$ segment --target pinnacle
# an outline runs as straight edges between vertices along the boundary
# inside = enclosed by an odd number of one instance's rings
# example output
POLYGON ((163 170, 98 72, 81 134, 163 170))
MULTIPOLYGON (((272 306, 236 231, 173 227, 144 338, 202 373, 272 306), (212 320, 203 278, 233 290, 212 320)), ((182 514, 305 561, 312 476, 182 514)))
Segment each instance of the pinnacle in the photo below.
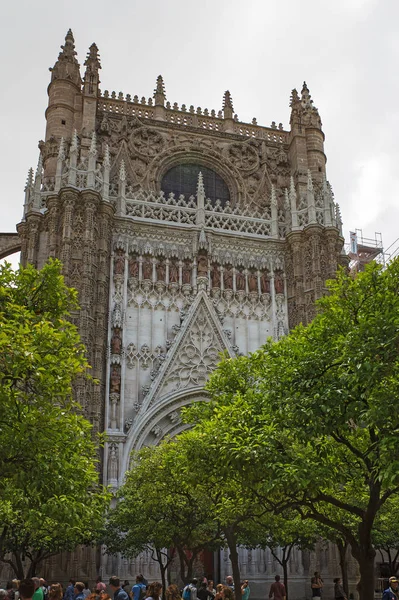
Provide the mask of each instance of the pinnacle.
POLYGON ((198 175, 197 186, 197 194, 202 194, 204 195, 205 193, 203 181, 203 176, 201 170, 198 175))
POLYGON ((161 94, 165 96, 166 98, 166 95, 164 83, 162 75, 159 75, 157 78, 156 87, 154 91, 155 94, 161 94))
POLYGON ((78 63, 75 57, 77 53, 75 50, 74 37, 71 29, 69 29, 65 37, 65 44, 60 46, 62 51, 59 55, 58 60, 66 59, 72 62, 78 63))
POLYGON ((290 103, 290 107, 293 107, 298 101, 299 103, 299 96, 297 91, 296 88, 294 88, 291 93, 290 103))
POLYGON ((229 108, 232 111, 234 111, 232 98, 229 90, 226 90, 224 94, 223 101, 223 109, 229 108))
POLYGON ((93 42, 89 48, 84 65, 87 66, 94 66, 99 69, 101 69, 101 67, 99 53, 97 45, 93 42))

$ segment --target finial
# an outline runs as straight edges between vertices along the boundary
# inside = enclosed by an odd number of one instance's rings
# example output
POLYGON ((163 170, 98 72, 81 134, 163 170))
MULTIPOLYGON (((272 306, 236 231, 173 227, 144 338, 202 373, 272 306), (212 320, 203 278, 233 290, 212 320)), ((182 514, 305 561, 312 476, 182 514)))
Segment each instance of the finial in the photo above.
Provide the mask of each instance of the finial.
POLYGON ((126 172, 124 159, 123 158, 120 165, 119 176, 120 181, 125 181, 126 179, 126 172))
POLYGON ((111 163, 110 160, 110 155, 109 146, 110 145, 106 144, 104 156, 104 162, 103 160, 104 167, 109 168, 111 163))
POLYGON ((59 60, 63 58, 66 58, 73 62, 77 62, 75 57, 77 53, 75 50, 74 37, 71 29, 69 29, 65 37, 65 43, 61 47, 62 51, 59 56, 59 60))
POLYGON ((74 129, 72 135, 71 145, 70 148, 70 152, 77 152, 78 148, 78 140, 77 131, 78 130, 74 129))
POLYGON ((65 158, 65 147, 64 138, 62 137, 60 142, 58 154, 58 159, 60 160, 64 160, 65 158))
POLYGON ((41 177, 43 168, 43 161, 41 152, 39 152, 38 164, 37 165, 35 177, 41 177))
POLYGON ((290 107, 292 107, 300 101, 298 93, 296 89, 294 88, 291 93, 290 102, 290 107))
POLYGON ((307 109, 311 109, 315 108, 313 105, 313 101, 312 99, 308 88, 306 82, 304 82, 303 85, 301 92, 301 103, 303 108, 307 109))
POLYGON ((32 188, 33 184, 34 171, 33 168, 29 168, 28 173, 28 174, 25 186, 24 191, 26 191, 31 188, 32 188))
POLYGON ((87 54, 84 64, 87 68, 86 73, 90 70, 91 72, 96 71, 101 68, 100 59, 97 45, 94 43, 92 43, 87 54))
POLYGON ((97 153, 97 144, 96 135, 95 131, 93 131, 89 153, 90 155, 95 156, 97 153))
POLYGON ((199 248, 202 249, 207 249, 208 245, 208 243, 205 231, 203 226, 202 225, 199 235, 199 248))
POLYGON ((225 91, 223 99, 223 109, 231 109, 232 112, 234 112, 233 103, 231 95, 229 90, 225 91))
POLYGON ((285 210, 290 210, 290 201, 289 197, 288 188, 285 188, 284 191, 284 206, 285 210))
POLYGON ((154 91, 154 95, 157 94, 161 94, 165 96, 166 98, 166 95, 164 83, 162 75, 159 75, 157 78, 156 87, 154 91))
POLYGON ((272 184, 271 197, 271 205, 273 206, 277 206, 277 198, 275 186, 276 185, 272 184))
POLYGON ((308 168, 307 177, 307 190, 312 193, 314 192, 312 177, 311 172, 308 168))
POLYGON ((201 194, 204 195, 205 195, 202 172, 200 171, 198 176, 197 185, 197 195, 201 194))

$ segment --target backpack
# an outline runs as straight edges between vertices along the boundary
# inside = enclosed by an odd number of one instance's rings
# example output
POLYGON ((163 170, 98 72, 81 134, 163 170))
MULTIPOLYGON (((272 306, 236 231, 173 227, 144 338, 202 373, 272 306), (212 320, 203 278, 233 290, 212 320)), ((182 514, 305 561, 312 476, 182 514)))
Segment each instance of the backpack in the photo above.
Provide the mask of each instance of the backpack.
POLYGON ((183 600, 191 600, 191 590, 188 584, 184 589, 183 592, 183 597, 182 595, 183 600))

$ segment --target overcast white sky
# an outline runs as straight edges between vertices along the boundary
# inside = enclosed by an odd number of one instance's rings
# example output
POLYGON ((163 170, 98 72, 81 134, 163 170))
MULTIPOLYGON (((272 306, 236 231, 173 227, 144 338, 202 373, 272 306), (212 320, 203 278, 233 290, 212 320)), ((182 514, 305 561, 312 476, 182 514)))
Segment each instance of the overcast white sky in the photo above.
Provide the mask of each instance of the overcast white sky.
POLYGON ((375 231, 382 232, 385 248, 399 237, 399 0, 204 0, 141 0, 71 0, 62 3, 51 0, 4 2, 1 11, 0 53, 1 57, 0 119, 2 138, 0 149, 1 192, 0 197, 0 231, 13 231, 22 214, 23 193, 28 167, 37 165, 37 142, 44 138, 49 68, 54 64, 68 28, 73 30, 79 62, 83 64, 89 44, 96 41, 102 61, 101 88, 148 97, 152 94, 158 74, 163 74, 168 101, 221 110, 223 92, 229 88, 239 120, 249 122, 255 115, 260 125, 269 125, 274 120, 288 126, 290 91, 306 81, 321 116, 326 137, 327 173, 342 211, 346 238, 350 229, 362 228, 364 236, 373 237, 375 231))

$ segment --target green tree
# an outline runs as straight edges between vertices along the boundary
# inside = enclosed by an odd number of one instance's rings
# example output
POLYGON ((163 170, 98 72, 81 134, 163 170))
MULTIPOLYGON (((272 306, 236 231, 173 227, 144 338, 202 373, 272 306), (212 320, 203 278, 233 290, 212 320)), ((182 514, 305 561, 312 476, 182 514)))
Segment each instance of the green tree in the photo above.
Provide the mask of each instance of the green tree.
POLYGON ((358 563, 361 577, 360 592, 362 600, 371 599, 374 591, 374 550, 372 532, 376 519, 385 503, 399 493, 399 412, 397 408, 399 385, 399 261, 394 261, 384 270, 374 263, 354 279, 341 270, 335 281, 329 283, 330 294, 318 302, 319 313, 308 327, 301 326, 277 343, 270 342, 249 357, 223 361, 211 378, 208 388, 213 400, 209 408, 199 408, 200 426, 214 433, 214 445, 226 464, 247 474, 248 487, 256 473, 263 473, 263 491, 258 493, 259 502, 278 513, 289 508, 297 510, 302 519, 311 519, 337 532, 350 544, 352 554, 358 563), (203 411, 210 411, 205 420, 203 411))
POLYGON ((90 423, 79 414, 79 408, 72 399, 71 387, 75 376, 85 376, 88 367, 76 328, 67 319, 69 311, 76 308, 76 292, 66 287, 63 281, 60 262, 53 261, 37 272, 31 265, 13 272, 8 264, 0 268, 0 468, 2 475, 0 490, 0 561, 10 565, 18 578, 34 575, 37 568, 44 559, 63 550, 72 550, 79 544, 92 543, 100 527, 109 497, 98 483, 97 461, 98 443, 93 442, 90 423))
POLYGON ((180 577, 185 584, 193 578, 193 566, 201 551, 205 549, 213 550, 220 546, 220 536, 217 524, 210 511, 211 506, 207 492, 194 484, 188 477, 189 466, 188 458, 177 441, 169 441, 153 447, 146 447, 131 456, 132 468, 127 472, 125 482, 118 492, 118 501, 114 509, 110 512, 104 539, 108 553, 114 554, 120 552, 124 556, 131 558, 145 550, 152 551, 160 566, 163 588, 165 590, 167 568, 173 556, 169 553, 165 553, 164 548, 174 548, 178 555, 180 566, 180 577))
POLYGON ((398 574, 399 566, 399 526, 398 522, 399 506, 399 497, 397 496, 390 499, 379 513, 375 522, 373 532, 373 540, 374 546, 380 554, 382 563, 386 563, 389 571, 389 576, 398 574))
POLYGON ((289 596, 288 573, 288 565, 293 549, 296 548, 300 550, 313 550, 315 546, 316 541, 320 539, 319 533, 315 523, 302 520, 296 512, 292 510, 281 514, 275 515, 271 512, 264 515, 259 519, 252 519, 248 522, 245 530, 240 537, 240 543, 250 548, 258 547, 264 549, 269 548, 275 560, 279 563, 283 570, 283 576, 287 600, 289 596))

